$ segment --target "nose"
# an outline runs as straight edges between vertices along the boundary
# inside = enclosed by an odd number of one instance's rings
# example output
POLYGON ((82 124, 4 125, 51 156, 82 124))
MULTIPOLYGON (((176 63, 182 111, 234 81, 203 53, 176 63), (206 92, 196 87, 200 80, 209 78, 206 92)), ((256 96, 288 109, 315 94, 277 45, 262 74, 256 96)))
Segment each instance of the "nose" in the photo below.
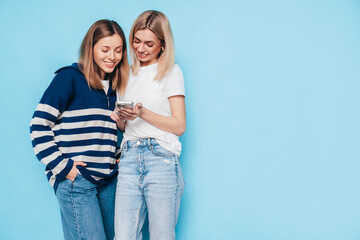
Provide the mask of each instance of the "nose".
POLYGON ((114 60, 115 56, 115 55, 114 51, 109 51, 108 53, 108 57, 110 60, 114 60))
POLYGON ((145 50, 143 43, 142 45, 141 43, 137 49, 139 52, 144 52, 145 50))

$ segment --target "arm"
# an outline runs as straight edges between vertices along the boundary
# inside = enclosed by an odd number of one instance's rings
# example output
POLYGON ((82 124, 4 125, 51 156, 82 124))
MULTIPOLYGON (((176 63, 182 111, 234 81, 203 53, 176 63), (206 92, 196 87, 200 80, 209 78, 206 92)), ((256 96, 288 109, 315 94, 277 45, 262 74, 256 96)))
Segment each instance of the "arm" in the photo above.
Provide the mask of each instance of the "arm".
POLYGON ((115 108, 113 112, 112 112, 110 116, 112 120, 116 122, 117 126, 120 130, 120 131, 124 132, 125 131, 126 121, 119 113, 116 108, 115 108))
POLYGON ((45 92, 41 100, 36 109, 31 122, 30 127, 31 138, 34 151, 38 159, 47 166, 48 169, 60 180, 64 178, 68 178, 72 180, 76 177, 77 171, 76 165, 86 165, 84 162, 75 162, 69 158, 64 158, 61 153, 54 139, 54 133, 52 129, 53 128, 58 117, 64 110, 72 96, 72 86, 69 78, 65 73, 61 72, 56 75, 49 87, 45 92), (57 89, 64 89, 62 95, 59 95, 57 89))
POLYGON ((175 135, 180 136, 185 132, 186 126, 186 121, 185 102, 183 94, 169 97, 169 100, 172 116, 165 116, 157 114, 144 107, 143 107, 141 103, 136 104, 133 110, 128 109, 124 109, 120 110, 120 116, 127 120, 133 120, 138 117, 139 117, 146 121, 150 124, 164 131, 175 134, 175 135))

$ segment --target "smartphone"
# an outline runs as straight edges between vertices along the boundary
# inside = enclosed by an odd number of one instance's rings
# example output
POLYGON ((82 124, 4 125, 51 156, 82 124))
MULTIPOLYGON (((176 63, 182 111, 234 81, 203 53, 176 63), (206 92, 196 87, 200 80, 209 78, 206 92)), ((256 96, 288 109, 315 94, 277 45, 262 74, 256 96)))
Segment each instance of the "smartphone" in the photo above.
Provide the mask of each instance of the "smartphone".
POLYGON ((126 108, 133 109, 134 105, 135 104, 131 101, 117 101, 116 103, 116 107, 119 108, 126 108))

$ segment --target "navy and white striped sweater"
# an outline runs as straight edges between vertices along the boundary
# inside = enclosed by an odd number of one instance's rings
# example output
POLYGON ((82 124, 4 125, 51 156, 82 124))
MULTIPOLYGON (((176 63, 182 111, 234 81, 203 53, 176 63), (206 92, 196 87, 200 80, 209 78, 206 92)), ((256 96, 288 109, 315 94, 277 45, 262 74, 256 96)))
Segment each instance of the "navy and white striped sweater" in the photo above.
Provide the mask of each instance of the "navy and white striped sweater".
POLYGON ((74 161, 82 161, 88 165, 86 167, 78 166, 78 168, 83 177, 96 184, 105 184, 112 178, 116 176, 118 167, 116 161, 115 151, 117 150, 117 128, 115 122, 111 120, 110 115, 115 106, 116 96, 116 92, 111 89, 111 83, 107 94, 102 90, 97 90, 90 88, 84 76, 78 67, 77 62, 70 66, 62 68, 56 71, 56 75, 42 97, 34 113, 30 126, 31 137, 34 150, 37 157, 40 161, 46 165, 45 173, 55 192, 59 182, 65 178, 72 168, 74 161))

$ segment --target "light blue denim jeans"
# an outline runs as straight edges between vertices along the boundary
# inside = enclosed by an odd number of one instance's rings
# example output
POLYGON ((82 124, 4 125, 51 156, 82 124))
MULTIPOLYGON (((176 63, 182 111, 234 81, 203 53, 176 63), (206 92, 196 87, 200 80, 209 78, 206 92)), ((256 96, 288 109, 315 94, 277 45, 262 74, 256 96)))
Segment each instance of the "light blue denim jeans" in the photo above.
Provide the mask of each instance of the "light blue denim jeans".
POLYGON ((74 181, 67 179, 65 179, 59 183, 56 193, 57 198, 60 206, 64 237, 65 240, 76 240, 80 239, 89 240, 112 240, 114 236, 114 217, 115 195, 117 177, 113 178, 107 185, 103 186, 96 185, 85 179, 82 175, 78 174, 74 181))
POLYGON ((169 240, 175 239, 175 228, 178 218, 181 196, 184 189, 184 181, 183 176, 179 162, 178 156, 168 151, 159 145, 154 139, 141 139, 134 141, 127 141, 122 147, 119 165, 118 183, 116 190, 115 213, 115 240, 142 240, 142 229, 147 213, 149 221, 149 232, 151 240, 169 240))

